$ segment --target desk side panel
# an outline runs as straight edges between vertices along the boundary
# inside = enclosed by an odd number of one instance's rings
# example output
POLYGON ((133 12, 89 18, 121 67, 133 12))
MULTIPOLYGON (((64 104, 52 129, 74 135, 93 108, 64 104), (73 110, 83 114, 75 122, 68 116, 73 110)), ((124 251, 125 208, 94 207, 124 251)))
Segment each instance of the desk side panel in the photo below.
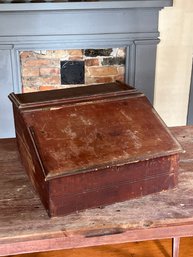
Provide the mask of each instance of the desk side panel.
POLYGON ((41 166, 37 157, 37 155, 33 146, 33 143, 30 137, 28 132, 27 127, 21 113, 20 113, 19 109, 14 106, 13 107, 14 114, 16 133, 17 143, 22 163, 29 178, 36 192, 38 193, 43 204, 47 211, 49 208, 49 184, 45 180, 44 174, 43 174, 41 166))

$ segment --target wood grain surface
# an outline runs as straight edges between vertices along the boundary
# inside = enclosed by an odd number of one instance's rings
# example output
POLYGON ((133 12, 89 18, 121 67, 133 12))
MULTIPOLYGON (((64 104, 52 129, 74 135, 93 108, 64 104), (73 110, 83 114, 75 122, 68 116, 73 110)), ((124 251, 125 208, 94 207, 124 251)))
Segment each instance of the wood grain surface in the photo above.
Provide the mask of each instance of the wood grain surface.
POLYGON ((6 255, 29 252, 36 252, 60 249, 81 247, 126 242, 165 238, 177 236, 186 236, 193 235, 193 156, 192 152, 193 146, 193 127, 180 127, 171 129, 176 136, 186 152, 181 155, 178 186, 174 189, 154 194, 137 199, 107 206, 101 210, 100 208, 79 212, 63 217, 49 219, 37 196, 33 191, 31 186, 20 162, 15 140, 13 139, 5 139, 0 141, 0 237, 0 255, 6 255))

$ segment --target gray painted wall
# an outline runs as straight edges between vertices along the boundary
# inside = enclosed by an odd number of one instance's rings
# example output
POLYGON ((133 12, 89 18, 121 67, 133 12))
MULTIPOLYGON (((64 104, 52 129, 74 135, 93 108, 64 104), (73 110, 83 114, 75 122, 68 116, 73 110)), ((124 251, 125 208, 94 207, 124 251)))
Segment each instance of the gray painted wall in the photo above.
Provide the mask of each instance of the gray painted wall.
POLYGON ((55 3, 1 4, 0 15, 0 72, 0 85, 1 89, 0 114, 0 137, 10 137, 14 136, 13 121, 12 113, 7 95, 11 92, 21 92, 20 64, 19 63, 19 51, 39 49, 69 49, 117 47, 127 47, 126 66, 126 81, 145 93, 151 101, 153 101, 154 89, 156 50, 157 43, 159 42, 158 21, 159 10, 164 7, 172 4, 172 0, 153 0, 149 1, 145 0, 126 0, 124 1, 103 1, 86 3, 55 3))
POLYGON ((11 61, 11 55, 10 50, 8 46, 5 46, 3 50, 3 46, 0 46, 0 97, 0 136, 3 138, 9 136, 14 136, 14 127, 12 111, 12 107, 10 101, 9 102, 7 96, 12 90, 13 92, 12 70, 11 61))

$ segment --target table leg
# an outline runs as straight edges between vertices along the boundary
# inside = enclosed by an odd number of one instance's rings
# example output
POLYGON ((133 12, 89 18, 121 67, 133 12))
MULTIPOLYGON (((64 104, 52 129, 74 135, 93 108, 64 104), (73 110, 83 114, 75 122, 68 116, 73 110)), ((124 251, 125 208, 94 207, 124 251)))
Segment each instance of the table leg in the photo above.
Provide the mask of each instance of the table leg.
POLYGON ((179 257, 179 253, 180 239, 179 237, 175 237, 173 238, 172 239, 172 257, 179 257))

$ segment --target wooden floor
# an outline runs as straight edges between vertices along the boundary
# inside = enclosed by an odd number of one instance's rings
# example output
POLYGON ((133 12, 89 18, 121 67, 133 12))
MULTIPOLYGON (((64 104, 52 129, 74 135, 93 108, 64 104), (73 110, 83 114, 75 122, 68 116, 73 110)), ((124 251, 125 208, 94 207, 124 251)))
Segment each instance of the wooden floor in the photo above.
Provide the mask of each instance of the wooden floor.
MULTIPOLYGON (((80 249, 69 250, 57 251, 40 253, 17 255, 17 257, 171 257, 171 240, 166 239, 164 240, 160 240, 140 242, 114 245, 110 245, 97 247, 92 247, 80 249)), ((180 253, 179 257, 193 257, 193 237, 189 238, 181 238, 180 253)))

